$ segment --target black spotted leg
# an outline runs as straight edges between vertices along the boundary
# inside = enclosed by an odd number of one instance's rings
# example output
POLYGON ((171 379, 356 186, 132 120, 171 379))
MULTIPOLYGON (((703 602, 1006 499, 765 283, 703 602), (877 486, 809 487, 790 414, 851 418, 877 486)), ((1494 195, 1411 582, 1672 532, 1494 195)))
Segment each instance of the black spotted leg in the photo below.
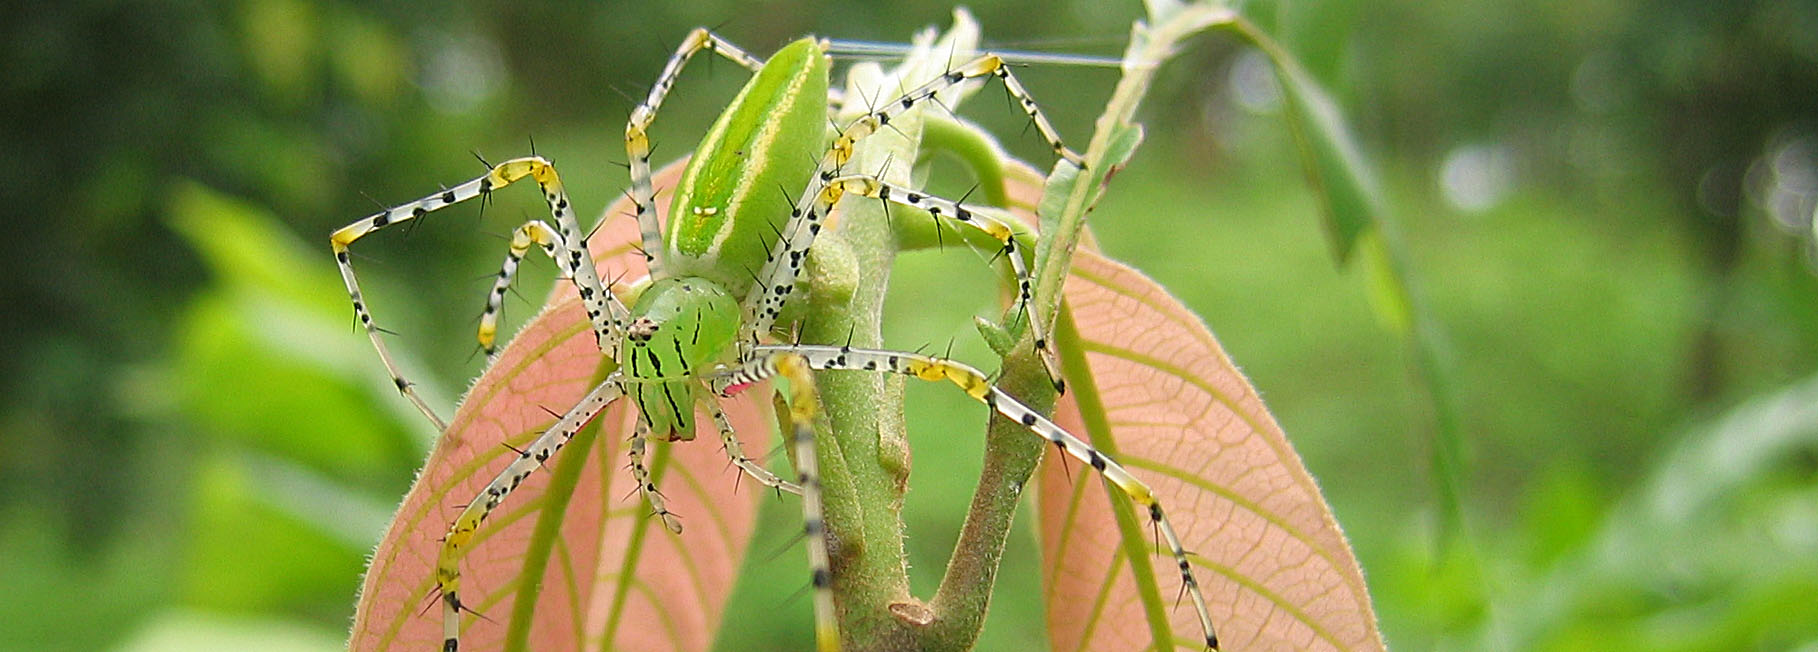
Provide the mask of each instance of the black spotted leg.
MULTIPOLYGON (((331 237, 331 244, 359 323, 365 330, 398 389, 441 431, 447 423, 434 412, 404 377, 381 337, 382 329, 377 326, 363 297, 351 261, 349 247, 357 240, 379 229, 414 219, 443 208, 484 195, 527 177, 532 178, 541 187, 564 242, 580 243, 585 240, 559 178, 550 162, 538 157, 527 157, 507 161, 491 169, 488 174, 439 193, 375 213, 335 231, 331 237)), ((609 307, 610 297, 600 282, 591 257, 584 247, 569 247, 557 261, 575 283, 591 322, 598 343, 602 351, 615 351, 623 326, 613 322, 615 315, 609 307)))
MULTIPOLYGON (((513 232, 507 256, 488 296, 486 307, 482 315, 477 338, 480 345, 490 360, 495 355, 498 323, 503 310, 505 297, 525 256, 533 246, 540 247, 554 261, 572 260, 572 247, 565 244, 562 235, 545 223, 533 220, 522 225, 513 232)), ((620 329, 628 320, 628 310, 607 287, 604 291, 608 321, 614 329, 620 329)), ((616 350, 605 350, 605 355, 616 358, 616 350)))
POLYGON ((491 480, 478 497, 468 503, 444 537, 436 568, 436 584, 442 599, 444 620, 443 629, 445 652, 455 652, 458 648, 461 612, 467 609, 458 597, 461 579, 460 565, 485 519, 532 473, 553 456, 604 409, 623 394, 620 374, 615 372, 595 387, 533 442, 519 451, 517 457, 491 480))
POLYGON ((716 399, 707 398, 699 402, 710 414, 721 436, 722 448, 732 463, 741 469, 744 473, 764 486, 799 495, 803 492, 799 485, 782 479, 745 454, 729 419, 716 399))
POLYGON ((667 509, 666 501, 655 486, 646 462, 646 449, 650 434, 650 428, 643 418, 639 418, 628 448, 631 472, 639 491, 655 514, 672 533, 680 534, 683 528, 679 518, 667 509))
POLYGON ((759 360, 800 358, 815 370, 883 371, 930 381, 950 381, 998 414, 1022 425, 1031 432, 1042 437, 1071 456, 1088 464, 1135 503, 1145 509, 1177 563, 1183 587, 1195 608, 1208 648, 1217 650, 1217 637, 1204 597, 1192 572, 1187 552, 1151 489, 1117 462, 996 387, 976 368, 951 360, 913 353, 813 345, 763 345, 755 348, 754 354, 759 360))
MULTIPOLYGON (((470 501, 451 526, 445 537, 437 565, 437 587, 442 597, 444 616, 444 651, 457 651, 461 612, 467 609, 459 597, 461 563, 484 521, 523 481, 561 450, 577 432, 625 393, 624 377, 615 372, 597 386, 533 442, 517 452, 517 457, 488 483, 479 496, 470 501)), ((682 525, 677 517, 667 509, 665 501, 655 486, 644 460, 649 437, 649 427, 640 416, 628 447, 631 472, 639 492, 667 529, 680 533, 682 525)), ((729 457, 745 473, 764 485, 793 493, 804 493, 800 485, 784 481, 743 454, 735 435, 732 424, 716 400, 709 398, 700 402, 713 417, 729 457)), ((812 456, 811 431, 806 441, 797 441, 798 451, 804 443, 812 456)), ((805 485, 815 476, 810 465, 802 477, 805 485)), ((813 400, 812 385, 807 385, 807 399, 813 400)), ((814 410, 816 404, 809 401, 804 409, 814 410)), ((826 559, 823 546, 819 559, 826 559)))

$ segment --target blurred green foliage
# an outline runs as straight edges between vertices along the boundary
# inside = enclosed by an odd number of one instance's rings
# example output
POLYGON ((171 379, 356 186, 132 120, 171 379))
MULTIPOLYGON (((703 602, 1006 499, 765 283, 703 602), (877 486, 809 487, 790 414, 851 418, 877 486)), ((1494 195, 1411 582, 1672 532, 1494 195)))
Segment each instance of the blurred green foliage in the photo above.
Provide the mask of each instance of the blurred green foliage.
MULTIPOLYGON (((1818 6, 1793 0, 1533 3, 1250 2, 1248 8, 1334 96, 1379 174, 1416 289, 1425 297, 1463 441, 1464 538, 1441 536, 1430 467, 1435 405, 1401 342, 1372 312, 1373 278, 1338 266, 1285 125, 1280 91, 1228 34, 1202 38, 1167 69, 1143 116, 1150 137, 1092 217, 1104 249, 1148 271, 1198 310, 1262 391, 1325 490, 1361 557, 1390 644, 1412 649, 1785 649, 1818 643, 1818 412, 1818 290, 1811 257, 1818 140, 1818 6)), ((0 26, 10 57, 0 76, 0 170, 18 234, 0 240, 7 346, 0 355, 0 570, 0 650, 325 649, 340 645, 363 561, 433 436, 387 383, 343 301, 323 236, 382 202, 398 202, 479 172, 469 150, 498 159, 536 149, 561 163, 577 205, 598 209, 625 186, 618 147, 624 116, 687 28, 707 24, 760 54, 801 33, 890 41, 948 17, 943 3, 734 2, 586 4, 80 1, 15 6, 0 26)), ((371 301, 437 406, 450 406, 477 369, 470 324, 504 246, 498 239, 537 199, 503 192, 485 220, 460 211, 364 250, 371 301)), ((895 284, 892 342, 955 342, 957 355, 987 359, 967 319, 993 303, 989 277, 961 285, 977 304, 954 304, 951 271, 973 263, 965 253, 907 256, 895 284)), ((1078 2, 1035 11, 1028 2, 974 7, 988 39, 1005 46, 1115 53, 1138 4, 1078 2)), ((973 478, 922 471, 911 494, 912 563, 927 574, 941 568, 973 478)), ((1084 139, 1116 76, 1101 70, 1029 68, 1025 79, 1068 137, 1084 139)), ((727 65, 688 74, 657 129, 658 157, 681 155, 741 79, 727 65)), ((1007 570, 983 649, 1010 649, 1038 634, 1034 571, 1007 570)), ((981 444, 927 418, 913 418, 918 469, 976 468, 981 444)), ((780 547, 783 515, 753 550, 776 595, 739 594, 767 604, 806 582, 780 547)), ((1010 111, 970 110, 1031 161, 1048 161, 1010 111)), ((752 610, 753 636, 797 636, 808 629, 752 610)), ((910 402, 963 413, 959 398, 916 389, 910 402)), ((1031 569, 1035 548, 1025 536, 1007 556, 1031 569)), ((523 283, 534 304, 551 271, 523 283)))

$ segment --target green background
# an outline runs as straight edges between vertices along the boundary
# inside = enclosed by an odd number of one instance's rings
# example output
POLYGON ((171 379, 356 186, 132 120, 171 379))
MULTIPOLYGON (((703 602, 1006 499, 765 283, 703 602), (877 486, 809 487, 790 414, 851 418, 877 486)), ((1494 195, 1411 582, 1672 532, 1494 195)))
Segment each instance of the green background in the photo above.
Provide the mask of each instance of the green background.
MULTIPOLYGON (((1447 528, 1430 463, 1441 411, 1403 339, 1377 317, 1367 270, 1337 265, 1263 60, 1225 33, 1197 37, 1163 72, 1143 112, 1149 139, 1091 218, 1105 251, 1148 272, 1200 313, 1259 389, 1320 483, 1360 557, 1389 644, 1406 649, 1792 649, 1818 642, 1818 299, 1811 235, 1818 164, 1818 4, 1786 1, 1342 2, 1247 5, 1337 98, 1378 175, 1418 293, 1425 299, 1461 448, 1462 535, 1447 528)), ((801 33, 889 41, 949 18, 941 3, 762 2, 571 4, 146 0, 28 4, 0 23, 10 60, 0 70, 0 171, 12 233, 0 240, 0 329, 0 646, 0 650, 334 649, 343 641, 362 564, 433 436, 389 384, 352 320, 324 236, 370 211, 479 174, 473 151, 495 161, 535 150, 559 162, 577 206, 595 212, 623 189, 622 121, 686 29, 705 24, 761 55, 801 33)), ((470 335, 509 228, 541 210, 533 193, 503 193, 485 215, 459 208, 360 249, 374 311, 444 414, 480 365, 470 335)), ((890 344, 954 343, 956 355, 988 361, 968 316, 993 312, 989 254, 957 250, 905 257, 893 290, 890 344)), ((916 460, 909 528, 918 591, 931 590, 968 497, 981 444, 958 429, 914 416, 916 460)), ((975 5, 989 44, 1114 55, 1141 7, 1122 1, 975 5)), ((755 546, 770 593, 740 593, 747 642, 802 640, 808 610, 784 515, 755 546)), ((1082 147, 1116 76, 1109 70, 1034 66, 1018 72, 1067 138, 1082 147)), ((691 67, 654 132, 658 160, 682 155, 743 78, 730 65, 691 67)), ((983 648, 1010 649, 1038 634, 1032 539, 1016 542, 983 648)), ((965 110, 1041 167, 1050 159, 1013 113, 982 100, 965 110)), ((963 397, 912 389, 910 403, 963 411, 963 397)), ((521 292, 539 298, 553 271, 535 263, 521 292)))

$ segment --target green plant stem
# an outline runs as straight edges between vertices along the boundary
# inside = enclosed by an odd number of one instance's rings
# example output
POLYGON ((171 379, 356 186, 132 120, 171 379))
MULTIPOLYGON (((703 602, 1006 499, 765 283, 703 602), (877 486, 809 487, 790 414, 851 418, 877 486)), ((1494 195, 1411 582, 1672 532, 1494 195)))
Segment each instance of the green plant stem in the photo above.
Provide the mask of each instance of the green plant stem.
MULTIPOLYGON (((1155 72, 1170 55, 1179 41, 1217 23, 1231 20, 1236 16, 1231 10, 1206 4, 1197 4, 1175 12, 1160 24, 1149 27, 1139 21, 1132 29, 1132 41, 1124 56, 1123 73, 1105 110, 1095 122, 1094 135, 1084 155, 1087 165, 1079 181, 1067 188, 1061 209, 1054 215, 1043 215, 1044 241, 1037 251, 1035 298, 1037 312, 1052 323, 1060 302, 1061 287, 1069 271, 1072 253, 1083 234, 1085 217, 1099 188, 1113 166, 1123 163, 1113 159, 1118 134, 1132 126, 1131 120, 1152 83, 1155 72)), ((1049 205, 1049 198, 1045 195, 1042 204, 1049 205)))
MULTIPOLYGON (((978 637, 1017 504, 1046 447, 1019 425, 993 417, 981 477, 959 539, 931 605, 922 605, 909 595, 900 511, 908 471, 908 451, 902 428, 900 379, 880 380, 864 374, 824 374, 819 388, 828 406, 826 427, 837 440, 823 445, 819 455, 826 480, 826 503, 844 648, 849 649, 969 649, 978 637), (881 416, 875 406, 893 406, 881 416)), ((1044 236, 1036 254, 1035 313, 1055 324, 1073 250, 1084 235, 1084 219, 1109 173, 1120 167, 1141 137, 1130 121, 1159 68, 1179 40, 1234 16, 1230 10, 1209 5, 1176 8, 1154 27, 1137 24, 1125 58, 1124 75, 1095 128, 1082 174, 1053 176, 1042 200, 1044 236)), ((897 243, 881 206, 872 202, 849 203, 839 226, 811 258, 822 281, 809 298, 811 320, 802 327, 805 340, 875 347, 881 340, 882 301, 897 243), (835 280, 848 272, 858 279, 848 293, 835 280)), ((1043 413, 1051 413, 1057 394, 1047 381, 1026 327, 1017 327, 1018 344, 1004 354, 1002 388, 1043 413)), ((854 158, 855 169, 875 169, 886 160, 915 160, 921 124, 899 121, 871 138, 884 157, 871 165, 854 158)), ((937 142, 954 143, 963 158, 977 158, 977 145, 937 126, 933 134, 937 142)), ((1134 515, 1125 513, 1121 525, 1134 523, 1134 515)), ((1167 641, 1165 619, 1157 636, 1167 641)), ((980 175, 1003 177, 987 167, 980 175)), ((1083 358, 1074 357, 1073 366, 1083 367, 1083 358)), ((1089 373, 1077 367, 1072 376, 1089 373)))
MULTIPOLYGON (((858 373, 827 373, 816 376, 826 415, 816 432, 825 433, 818 456, 825 481, 824 496, 835 592, 843 650, 856 651, 909 649, 915 646, 927 609, 910 595, 902 507, 911 462, 903 415, 905 379, 899 376, 858 373)), ((842 202, 839 220, 818 239, 808 261, 814 278, 802 331, 803 341, 875 348, 882 345, 882 315, 897 243, 884 203, 869 201, 842 202)), ((907 187, 921 147, 922 119, 912 113, 893 120, 890 129, 879 131, 862 140, 847 168, 877 172, 885 181, 907 187)), ((906 78, 930 78, 940 72, 905 64, 906 78)), ((875 89, 864 96, 884 95, 875 89)))
POLYGON ((979 183, 977 188, 986 203, 993 206, 1005 206, 1009 201, 1005 174, 1007 155, 998 143, 974 126, 956 119, 937 115, 924 117, 922 159, 917 162, 920 167, 934 152, 952 155, 973 171, 979 183))
MULTIPOLYGON (((890 615, 889 606, 909 596, 901 511, 909 464, 903 415, 903 380, 899 377, 857 373, 822 373, 816 378, 826 411, 825 423, 817 424, 817 431, 834 435, 818 439, 832 565, 844 650, 888 649, 904 635, 890 615)), ((809 295, 809 316, 802 325, 803 341, 875 348, 881 346, 884 296, 895 251, 893 238, 876 202, 848 202, 837 228, 823 235, 809 258, 817 281, 809 295)), ((905 138, 897 133, 879 134, 871 138, 905 138)))
MULTIPOLYGON (((922 649, 969 649, 982 628, 999 564, 1024 487, 1043 458, 1045 440, 1030 435, 1025 427, 993 413, 990 420, 982 472, 967 516, 932 604, 936 618, 924 635, 922 649)), ((1004 359, 1005 374, 997 384, 1011 395, 1027 397, 1026 405, 1043 413, 1052 413, 1055 396, 1046 373, 1028 342, 1004 359)))
MULTIPOLYGON (((1044 442, 1020 425, 992 416, 983 469, 969 512, 933 602, 934 620, 923 636, 919 649, 969 649, 978 636, 1014 514, 1025 487, 1045 452, 1044 442)), ((1072 251, 1083 236, 1085 216, 1106 176, 1133 148, 1130 120, 1161 61, 1165 59, 1175 41, 1209 25, 1226 11, 1209 9, 1178 13, 1148 38, 1139 24, 1133 44, 1124 73, 1086 151, 1087 171, 1071 181, 1049 182, 1041 206, 1056 205, 1048 195, 1065 192, 1065 203, 1057 215, 1042 215, 1045 235, 1037 251, 1037 286, 1034 310, 1052 324, 1060 310, 1060 287, 1069 270, 1072 251)), ((1023 327, 1014 348, 1002 352, 1004 374, 998 385, 1041 414, 1052 414, 1057 395, 1033 350, 1033 336, 1023 327)), ((1080 356, 1067 364, 1069 379, 1076 383, 1087 374, 1080 356)), ((1170 640, 1164 616, 1156 640, 1170 640)), ((1017 324, 1013 306, 1002 323, 1017 324)), ((1122 520, 1135 521, 1126 504, 1122 520)))

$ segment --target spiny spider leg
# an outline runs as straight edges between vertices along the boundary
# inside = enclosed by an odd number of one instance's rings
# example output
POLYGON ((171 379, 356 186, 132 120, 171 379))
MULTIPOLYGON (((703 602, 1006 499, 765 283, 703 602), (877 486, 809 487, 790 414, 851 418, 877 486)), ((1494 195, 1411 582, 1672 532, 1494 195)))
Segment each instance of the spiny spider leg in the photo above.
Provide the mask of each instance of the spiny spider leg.
POLYGON ((672 533, 682 533, 682 525, 678 517, 667 509, 665 499, 655 486, 645 462, 645 452, 650 433, 650 428, 643 418, 639 418, 634 433, 630 440, 628 450, 632 475, 638 489, 655 514, 672 533))
POLYGON ((477 499, 470 501, 450 527, 444 539, 437 563, 436 584, 444 605, 444 651, 457 651, 460 628, 460 612, 466 609, 459 597, 461 574, 459 565, 482 523, 521 482, 561 449, 583 427, 623 394, 622 376, 616 372, 596 386, 540 436, 523 449, 513 461, 490 481, 477 499))
POLYGON ((950 381, 998 414, 1017 423, 1092 467, 1135 503, 1145 509, 1177 563, 1183 587, 1194 605, 1208 648, 1216 650, 1219 645, 1204 597, 1192 572, 1188 555, 1176 531, 1164 514, 1162 507, 1148 486, 1115 461, 996 387, 976 368, 952 360, 907 352, 815 345, 761 345, 753 351, 759 360, 802 358, 811 368, 823 370, 883 371, 930 381, 950 381))
MULTIPOLYGON (((493 167, 488 174, 439 193, 376 213, 339 229, 331 235, 331 245, 356 314, 398 389, 441 431, 447 424, 433 411, 403 376, 380 336, 382 331, 375 323, 362 295, 348 249, 352 243, 379 229, 416 218, 446 207, 484 195, 527 177, 539 183, 564 242, 583 242, 583 236, 556 171, 548 161, 537 156, 510 160, 493 167)), ((612 321, 618 316, 608 308, 610 296, 603 288, 586 247, 568 248, 559 262, 575 283, 590 318, 597 341, 602 351, 615 351, 624 324, 612 321)))
POLYGON ((699 403, 707 409, 720 433, 724 451, 734 464, 740 468, 744 473, 764 486, 799 495, 803 492, 799 485, 782 479, 752 459, 746 456, 729 419, 716 399, 706 398, 699 403))
MULTIPOLYGON (((444 602, 444 651, 452 652, 458 649, 459 613, 467 609, 459 597, 460 574, 459 564, 486 518, 527 478, 560 450, 582 428, 613 402, 623 396, 627 379, 616 372, 602 382, 528 446, 512 449, 518 456, 491 480, 479 496, 469 502, 446 534, 437 567, 437 589, 444 602)), ((665 500, 658 491, 644 462, 650 427, 640 418, 628 447, 632 476, 642 497, 668 529, 679 534, 683 526, 677 517, 666 508, 665 500)), ((730 421, 715 398, 707 397, 701 402, 715 420, 729 455, 742 471, 764 485, 799 494, 803 493, 801 486, 782 480, 744 455, 730 421)), ((804 476, 804 482, 814 476, 811 467, 804 476)), ((813 441, 806 441, 811 456, 813 441)))
MULTIPOLYGON (((494 357, 498 323, 503 307, 505 297, 524 258, 532 246, 540 246, 551 259, 560 263, 572 249, 558 232, 539 220, 532 220, 522 225, 513 232, 507 257, 488 295, 487 304, 482 316, 477 339, 490 360, 494 357)), ((615 326, 627 322, 628 310, 610 290, 611 283, 607 283, 605 291, 608 321, 615 326)))

